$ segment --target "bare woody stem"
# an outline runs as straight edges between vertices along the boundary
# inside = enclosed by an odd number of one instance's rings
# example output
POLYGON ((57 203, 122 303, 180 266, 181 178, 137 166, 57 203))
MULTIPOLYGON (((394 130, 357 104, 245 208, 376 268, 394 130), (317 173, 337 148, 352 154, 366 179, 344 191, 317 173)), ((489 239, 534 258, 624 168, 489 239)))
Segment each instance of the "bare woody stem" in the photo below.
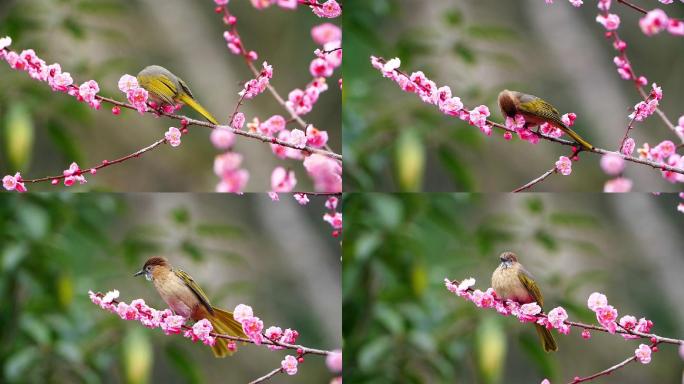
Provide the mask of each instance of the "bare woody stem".
POLYGON ((536 178, 522 186, 512 191, 512 193, 517 193, 531 188, 544 180, 556 171, 556 167, 554 165, 554 167, 550 169, 544 173, 540 176, 536 178))
POLYGON ((629 1, 623 0, 617 0, 617 2, 625 5, 643 14, 647 14, 647 11, 644 9, 628 2, 629 1))
POLYGON ((575 384, 590 381, 601 376, 608 375, 617 370, 636 360, 636 355, 635 355, 615 365, 602 371, 601 371, 589 376, 581 378, 578 378, 570 382, 570 384, 575 384))
POLYGON ((248 383, 250 384, 254 384, 264 382, 268 380, 278 374, 283 372, 283 369, 279 367, 273 370, 267 374, 248 383))

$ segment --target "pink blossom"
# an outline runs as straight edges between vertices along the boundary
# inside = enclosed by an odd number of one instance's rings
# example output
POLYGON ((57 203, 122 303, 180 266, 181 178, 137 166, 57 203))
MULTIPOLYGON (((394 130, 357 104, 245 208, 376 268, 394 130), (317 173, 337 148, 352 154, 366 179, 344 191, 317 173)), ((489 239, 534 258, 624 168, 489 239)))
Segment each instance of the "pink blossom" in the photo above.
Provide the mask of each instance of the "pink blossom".
POLYGON ((56 91, 64 91, 68 90, 69 86, 73 84, 73 80, 69 72, 65 72, 57 74, 48 81, 52 89, 56 91))
POLYGON ((611 334, 615 332, 617 326, 616 322, 618 314, 617 310, 611 305, 604 306, 598 307, 595 311, 598 322, 608 330, 611 334))
POLYGON ((289 375, 294 375, 298 372, 297 371, 298 362, 296 358, 290 355, 287 355, 281 362, 281 366, 284 372, 288 374, 289 375))
POLYGON ((451 97, 439 103, 439 107, 442 112, 448 115, 455 116, 462 110, 464 106, 459 97, 451 97))
POLYGON ((561 328, 564 323, 568 317, 567 313, 565 309, 561 307, 557 307, 548 312, 548 320, 551 325, 555 328, 561 328))
POLYGON ((7 36, 0 38, 0 50, 4 50, 6 48, 11 45, 12 41, 11 37, 7 36))
POLYGON ((273 136, 274 134, 284 130, 286 126, 286 120, 280 115, 274 115, 262 123, 258 124, 258 128, 259 132, 267 136, 273 136))
POLYGON ((642 364, 646 364, 650 363, 651 359, 651 354, 652 350, 649 346, 644 344, 640 344, 638 348, 635 351, 635 355, 638 361, 642 363, 642 364))
POLYGON ((580 7, 583 3, 583 1, 581 0, 569 0, 571 4, 575 7, 580 7))
POLYGON ((602 156, 600 163, 602 170, 607 174, 613 176, 620 174, 624 169, 624 159, 619 155, 615 153, 609 153, 602 156))
POLYGON ((243 329, 245 333, 255 344, 260 345, 263 339, 262 334, 263 326, 263 322, 257 317, 252 316, 244 318, 240 321, 242 325, 243 329))
POLYGON ((242 154, 232 152, 228 152, 216 156, 214 163, 214 173, 222 179, 216 188, 216 192, 231 193, 240 193, 247 183, 249 179, 249 172, 244 169, 239 169, 242 161, 242 154))
POLYGON ((684 36, 684 21, 677 19, 672 18, 674 19, 669 19, 667 29, 670 34, 678 36, 684 36))
POLYGON ((317 148, 324 147, 328 140, 328 132, 319 130, 312 125, 310 123, 307 127, 306 131, 307 145, 317 148))
POLYGON ((283 334, 279 341, 280 343, 289 344, 295 344, 297 339, 299 335, 298 331, 287 328, 283 333, 283 334))
POLYGON ((568 157, 564 156, 560 156, 558 161, 555 164, 556 170, 563 175, 567 176, 571 174, 572 170, 572 163, 570 159, 568 157))
POLYGON ((338 198, 334 196, 332 196, 328 198, 325 203, 325 207, 329 210, 334 210, 337 208, 338 202, 338 198))
POLYGON ((607 11, 610 9, 611 4, 611 0, 599 0, 598 5, 598 7, 600 10, 607 11))
POLYGON ((494 292, 492 288, 489 288, 487 291, 483 292, 477 289, 472 293, 472 300, 476 306, 483 308, 493 308, 495 305, 495 297, 493 293, 494 292))
POLYGON ((322 24, 315 26, 311 29, 311 35, 314 42, 319 45, 323 45, 330 42, 338 41, 342 41, 342 32, 341 28, 331 23, 322 23, 322 24))
POLYGON ((214 346, 216 338, 210 334, 213 330, 213 327, 210 321, 206 319, 202 319, 194 324, 191 329, 187 330, 184 335, 187 338, 189 338, 193 341, 201 340, 205 345, 214 346))
POLYGON ((245 319, 248 318, 253 317, 253 311, 251 307, 247 305, 243 304, 238 304, 235 308, 233 312, 233 316, 236 321, 241 322, 245 319))
POLYGON ((326 364, 328 368, 331 372, 337 373, 342 372, 343 361, 342 356, 342 351, 338 349, 328 354, 326 358, 326 364))
MULTIPOLYGON (((549 380, 545 378, 540 384, 551 384, 549 380)), ((548 4, 554 0, 546 0, 548 4)))
POLYGON ((169 335, 174 334, 179 334, 185 322, 185 318, 181 316, 175 315, 171 315, 164 318, 160 325, 165 334, 169 335))
POLYGON ((307 194, 303 193, 295 193, 293 196, 296 201, 301 205, 305 205, 309 203, 310 200, 309 199, 307 194))
POLYGON ((68 187, 78 182, 82 184, 86 183, 87 181, 83 175, 81 170, 76 162, 72 162, 67 170, 62 171, 64 176, 65 176, 64 181, 64 185, 68 187))
POLYGON ((633 183, 631 179, 626 178, 622 177, 618 177, 605 182, 603 192, 608 193, 623 193, 630 192, 632 188, 633 183))
POLYGON ((3 182, 3 186, 6 190, 10 191, 15 190, 18 192, 25 192, 27 191, 21 177, 20 172, 16 172, 14 176, 10 175, 4 176, 2 182, 3 182))
POLYGON ((620 23, 620 19, 618 15, 614 14, 609 14, 606 16, 602 15, 604 14, 600 14, 596 17, 596 21, 601 24, 609 31, 613 31, 619 28, 620 23))
POLYGON ((120 79, 118 82, 118 87, 122 92, 128 94, 129 90, 134 89, 139 87, 139 84, 136 77, 126 74, 124 74, 120 79))
POLYGON ((589 339, 591 338, 591 334, 589 330, 585 329, 584 329, 581 334, 581 337, 584 339, 589 339))
POLYGON ((149 94, 144 88, 132 88, 127 91, 127 98, 128 100, 138 112, 142 114, 146 112, 148 108, 147 103, 148 98, 149 94))
POLYGON ((329 77, 333 74, 334 68, 328 61, 322 58, 314 58, 311 62, 309 67, 310 73, 314 77, 329 77))
POLYGON ((290 133, 288 141, 288 143, 293 145, 294 147, 299 148, 305 148, 307 143, 307 136, 305 132, 301 130, 297 129, 293 129, 290 133))
POLYGON ((648 320, 644 318, 640 318, 635 328, 637 329, 634 329, 638 332, 645 333, 649 333, 653 325, 652 321, 648 320))
MULTIPOLYGON (((636 327, 638 323, 637 319, 633 316, 629 315, 627 315, 620 318, 619 322, 618 322, 621 327, 626 330, 635 330, 636 327)), ((628 334, 621 334, 622 337, 626 339, 635 339, 639 337, 634 335, 628 334)))
POLYGON ((603 294, 597 292, 593 292, 589 297, 587 303, 588 308, 592 310, 592 311, 596 311, 598 308, 606 306, 608 304, 607 297, 603 294))
POLYGON ((312 109, 314 101, 312 99, 312 94, 297 88, 291 91, 288 95, 288 99, 286 103, 287 108, 291 110, 298 115, 303 115, 309 113, 312 109))
POLYGON ((342 9, 340 5, 334 0, 329 0, 324 3, 317 6, 311 6, 313 13, 320 17, 329 18, 335 18, 341 15, 342 9))
POLYGON ((662 89, 661 87, 657 86, 656 82, 655 84, 654 82, 652 85, 652 90, 650 94, 651 97, 656 100, 661 100, 663 96, 662 89))
POLYGON ((237 112, 233 118, 231 126, 234 128, 239 130, 242 129, 245 123, 245 117, 244 113, 240 112, 237 112))
POLYGON ((553 137, 557 138, 562 136, 563 135, 563 131, 553 125, 546 122, 545 122, 540 125, 539 129, 542 134, 549 137, 553 137))
POLYGON ((214 146, 219 149, 228 149, 232 147, 235 141, 235 134, 228 129, 224 127, 219 126, 212 130, 210 136, 210 140, 214 146))
POLYGON ((270 191, 272 192, 268 192, 268 196, 270 197, 272 201, 279 201, 279 197, 278 193, 274 192, 270 191))
POLYGON ((177 147, 181 145, 181 132, 178 128, 174 127, 170 127, 166 133, 165 134, 165 138, 168 144, 172 146, 173 147, 177 147))
POLYGON ((335 229, 342 229, 343 220, 342 215, 343 214, 339 212, 335 212, 332 214, 328 213, 324 213, 323 220, 327 222, 335 229))
POLYGON ((341 162, 338 161, 319 154, 312 154, 304 159, 303 165, 314 181, 314 187, 317 192, 342 192, 342 167, 341 162))
POLYGON ((94 80, 90 80, 80 85, 78 93, 83 100, 91 105, 92 108, 98 105, 95 101, 95 98, 100 89, 98 83, 94 80))
POLYGON ((651 149, 650 153, 652 158, 657 161, 661 161, 675 154, 676 149, 676 145, 672 141, 668 140, 665 140, 660 143, 651 149))
POLYGON ((214 0, 215 4, 219 5, 220 6, 227 5, 229 1, 230 0, 214 0))
POLYGON ((651 36, 656 34, 667 28, 668 24, 668 17, 665 12, 659 9, 654 9, 649 12, 643 17, 639 21, 639 25, 643 33, 648 36, 651 36))
POLYGON ((631 156, 633 154, 635 147, 635 142, 633 138, 629 137, 624 141, 623 145, 621 149, 621 153, 627 156, 631 156))
POLYGON ((488 106, 481 105, 470 111, 469 116, 469 120, 470 124, 474 125, 483 129, 487 124, 486 120, 490 113, 488 106))
POLYGON ((573 126, 577 116, 575 113, 567 113, 563 115, 562 115, 561 119, 563 123, 567 125, 568 127, 572 127, 573 126))
POLYGON ((520 308, 520 313, 526 316, 533 316, 538 314, 541 312, 541 308, 536 302, 532 302, 532 303, 523 304, 520 308))
POLYGON ((119 297, 120 293, 118 290, 113 290, 108 292, 102 297, 101 302, 104 304, 109 304, 111 303, 119 297))
POLYGON ((134 307, 123 302, 119 302, 117 306, 116 311, 120 318, 126 320, 138 320, 140 316, 138 310, 134 307))
POLYGON ((272 172, 271 179, 271 187, 272 191, 277 192, 291 192, 296 185, 297 181, 295 174, 293 170, 287 170, 283 167, 280 166, 275 168, 272 172))

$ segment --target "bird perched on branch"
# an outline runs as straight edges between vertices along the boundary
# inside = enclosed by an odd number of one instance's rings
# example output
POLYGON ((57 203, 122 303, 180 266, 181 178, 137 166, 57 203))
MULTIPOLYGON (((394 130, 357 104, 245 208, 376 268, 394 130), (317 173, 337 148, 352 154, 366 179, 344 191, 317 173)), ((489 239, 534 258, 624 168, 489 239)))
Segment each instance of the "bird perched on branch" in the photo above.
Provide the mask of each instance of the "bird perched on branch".
POLYGON ((174 105, 180 102, 190 107, 199 113, 213 124, 218 125, 218 121, 203 107, 195 100, 187 84, 181 79, 165 68, 157 65, 152 65, 145 68, 138 73, 137 78, 139 85, 143 88, 148 91, 150 98, 157 103, 164 105, 174 105))
POLYGON ((575 132, 562 121, 561 116, 556 108, 552 105, 540 98, 535 96, 515 91, 503 90, 498 97, 498 102, 503 116, 514 118, 518 114, 522 115, 525 119, 526 125, 531 127, 540 125, 545 122, 560 129, 567 134, 585 149, 592 150, 594 147, 575 132))
MULTIPOLYGON (((212 306, 206 295, 190 276, 181 270, 173 268, 166 258, 158 257, 151 257, 145 263, 141 270, 137 272, 134 276, 144 275, 147 280, 151 280, 159 294, 175 314, 197 321, 207 318, 211 323, 215 333, 247 338, 240 323, 235 320, 232 313, 212 306)), ((216 357, 224 357, 234 353, 227 348, 227 340, 218 337, 212 351, 216 357)))
MULTIPOLYGON (((531 276, 529 272, 518 262, 517 257, 513 252, 503 252, 500 256, 501 263, 492 276, 492 285, 498 297, 504 300, 511 300, 523 304, 535 302, 541 307, 543 307, 543 297, 536 283, 531 276)), ((550 331, 545 327, 539 324, 535 324, 536 329, 541 339, 543 347, 546 352, 557 351, 558 347, 550 331)))

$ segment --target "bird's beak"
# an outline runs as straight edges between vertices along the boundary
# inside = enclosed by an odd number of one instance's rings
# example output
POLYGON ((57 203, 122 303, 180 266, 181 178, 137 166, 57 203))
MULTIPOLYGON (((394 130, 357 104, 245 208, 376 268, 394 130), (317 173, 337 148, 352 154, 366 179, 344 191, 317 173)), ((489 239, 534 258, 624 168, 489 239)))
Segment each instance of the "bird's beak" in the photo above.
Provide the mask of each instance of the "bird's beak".
POLYGON ((134 274, 133 276, 136 277, 144 274, 144 270, 141 269, 141 270, 134 274))

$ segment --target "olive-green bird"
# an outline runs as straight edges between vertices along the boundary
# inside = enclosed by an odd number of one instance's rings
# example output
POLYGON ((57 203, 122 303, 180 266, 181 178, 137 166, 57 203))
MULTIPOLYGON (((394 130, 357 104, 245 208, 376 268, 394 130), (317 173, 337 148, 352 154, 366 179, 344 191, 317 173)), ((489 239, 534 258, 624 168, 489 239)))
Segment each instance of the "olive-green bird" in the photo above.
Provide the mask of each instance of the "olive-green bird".
MULTIPOLYGON (((190 275, 179 269, 173 268, 166 258, 159 257, 151 257, 145 263, 142 269, 133 276, 145 275, 146 279, 152 281, 154 286, 162 298, 175 314, 198 321, 206 318, 210 321, 216 333, 246 338, 240 323, 235 320, 232 313, 212 306, 203 290, 197 285, 190 275)), ((212 350, 216 357, 230 356, 233 352, 229 350, 225 339, 217 338, 212 350)))
POLYGON ((503 90, 498 97, 498 102, 503 116, 514 118, 516 114, 521 114, 525 119, 527 125, 531 127, 539 125, 546 122, 560 129, 567 134, 580 145, 586 149, 590 150, 595 147, 581 137, 563 122, 557 109, 552 105, 540 98, 535 96, 515 91, 503 90))
POLYGON ((203 107, 195 100, 187 84, 181 79, 168 70, 158 65, 152 65, 145 68, 138 73, 137 78, 139 85, 148 91, 150 98, 154 101, 161 104, 174 105, 180 102, 189 106, 200 114, 213 124, 218 125, 218 121, 203 107))
MULTIPOLYGON (((492 285, 498 297, 502 299, 515 301, 521 304, 525 304, 535 302, 541 307, 543 307, 543 297, 537 285, 527 270, 518 262, 517 257, 513 252, 503 252, 500 256, 501 263, 492 276, 492 285)), ((550 331, 545 327, 538 324, 534 324, 542 342, 545 352, 557 351, 558 347, 550 331)))

